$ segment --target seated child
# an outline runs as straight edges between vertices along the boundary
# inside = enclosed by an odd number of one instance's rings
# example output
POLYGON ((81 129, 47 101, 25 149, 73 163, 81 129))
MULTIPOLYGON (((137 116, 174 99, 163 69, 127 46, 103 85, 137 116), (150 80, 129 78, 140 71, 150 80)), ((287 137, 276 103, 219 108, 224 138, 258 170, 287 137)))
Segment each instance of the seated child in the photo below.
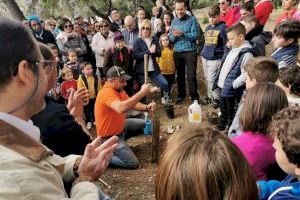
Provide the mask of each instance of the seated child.
POLYGON ((247 15, 249 16, 242 17, 240 21, 245 27, 246 29, 246 40, 254 42, 257 46, 259 51, 257 54, 259 56, 265 56, 266 54, 266 48, 265 48, 270 42, 272 38, 272 33, 267 31, 268 32, 265 32, 263 31, 264 27, 263 25, 260 25, 255 15, 247 15))
POLYGON ((86 88, 89 92, 89 99, 88 104, 84 106, 84 111, 85 117, 87 124, 87 128, 90 129, 95 120, 94 115, 94 107, 98 91, 101 89, 101 82, 96 74, 93 74, 93 69, 91 64, 87 62, 85 62, 81 64, 82 68, 82 73, 79 77, 77 81, 77 89, 86 88))
POLYGON ((201 54, 203 69, 205 77, 207 84, 207 101, 212 102, 212 106, 215 108, 219 107, 220 90, 219 88, 213 89, 214 82, 216 81, 218 71, 221 66, 221 62, 224 51, 227 41, 226 28, 226 24, 220 20, 220 8, 218 5, 210 6, 208 13, 209 17, 209 24, 206 28, 204 33, 205 41, 201 54))
POLYGON ((218 87, 221 88, 220 101, 220 109, 221 113, 218 124, 217 128, 221 131, 225 130, 226 126, 229 128, 235 115, 236 109, 243 93, 245 89, 245 83, 246 77, 244 72, 244 68, 247 61, 255 55, 255 45, 245 40, 246 33, 246 29, 241 23, 237 23, 227 29, 228 44, 232 47, 228 54, 224 54, 222 62, 223 63, 218 77, 216 82, 218 87))
POLYGON ((282 181, 277 181, 273 180, 267 181, 258 181, 259 195, 259 199, 264 200, 274 200, 278 199, 293 200, 300 200, 300 106, 294 106, 283 109, 273 116, 271 128, 271 132, 274 138, 273 146, 276 152, 275 154, 276 160, 281 169, 289 175, 282 181))
POLYGON ((64 81, 62 82, 61 87, 61 94, 66 101, 67 101, 71 93, 77 90, 77 81, 73 79, 73 74, 71 69, 66 67, 65 66, 62 70, 62 71, 61 75, 64 81))
MULTIPOLYGON (((133 70, 133 60, 130 49, 125 46, 125 41, 123 35, 120 33, 116 33, 114 36, 114 41, 115 45, 114 47, 110 49, 108 54, 109 56, 107 66, 107 70, 113 66, 118 66, 124 69, 126 73, 132 77, 134 77, 133 70)), ((133 89, 133 79, 132 81, 131 79, 127 81, 127 85, 125 88, 126 93, 130 96, 132 96, 134 92, 133 89)))
POLYGON ((275 48, 277 48, 273 54, 271 55, 273 59, 275 59, 278 63, 279 69, 286 67, 290 65, 295 65, 297 61, 297 57, 299 50, 298 39, 300 36, 300 21, 293 19, 286 19, 288 20, 282 22, 277 26, 276 27, 274 31, 274 36, 272 40, 275 48))
POLYGON ((260 83, 253 87, 247 92, 243 108, 240 115, 240 123, 242 132, 241 135, 233 138, 232 142, 236 144, 242 152, 248 161, 255 175, 257 180, 266 180, 267 171, 275 162, 275 151, 272 145, 273 141, 269 134, 268 128, 271 121, 272 117, 275 113, 288 106, 287 98, 284 92, 281 88, 277 86, 273 83, 260 83))
POLYGON ((297 105, 299 105, 300 107, 300 67, 296 65, 292 65, 294 66, 289 66, 280 70, 279 73, 279 78, 277 82, 275 83, 279 86, 284 90, 288 98, 288 103, 289 101, 290 106, 297 105))
MULTIPOLYGON (((247 90, 255 86, 256 84, 266 82, 270 82, 274 83, 277 81, 279 73, 278 66, 276 61, 270 58, 266 57, 255 57, 257 58, 252 58, 247 62, 245 66, 246 80, 246 90, 247 90)), ((240 114, 242 109, 243 109, 245 96, 246 95, 246 91, 245 91, 242 97, 237 110, 236 114, 228 132, 228 136, 231 138, 240 135, 241 131, 239 119, 240 114)))
POLYGON ((255 178, 248 163, 240 151, 225 135, 214 129, 210 128, 199 128, 193 127, 183 131, 182 133, 173 134, 169 139, 159 164, 156 179, 155 188, 156 200, 239 200, 254 200, 258 198, 258 194, 257 187, 255 183, 255 178))
POLYGON ((67 51, 68 55, 67 53, 68 62, 63 66, 66 67, 72 70, 73 76, 75 80, 77 80, 81 72, 80 67, 80 62, 79 64, 78 59, 77 52, 75 50, 71 49, 67 51))

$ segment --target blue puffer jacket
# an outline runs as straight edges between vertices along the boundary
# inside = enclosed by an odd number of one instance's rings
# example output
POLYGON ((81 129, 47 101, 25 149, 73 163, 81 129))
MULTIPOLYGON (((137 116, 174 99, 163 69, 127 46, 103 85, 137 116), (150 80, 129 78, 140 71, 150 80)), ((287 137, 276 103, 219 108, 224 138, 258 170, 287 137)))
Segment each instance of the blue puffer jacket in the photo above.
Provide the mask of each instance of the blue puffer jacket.
POLYGON ((183 52, 196 50, 196 41, 198 38, 200 33, 200 29, 199 28, 198 23, 195 17, 186 14, 183 18, 175 18, 172 22, 171 27, 169 33, 169 38, 174 44, 174 52, 183 52), (173 29, 180 30, 183 32, 182 36, 177 38, 173 34, 173 29))
POLYGON ((257 182, 259 189, 260 192, 259 197, 260 200, 268 200, 266 199, 275 200, 299 200, 300 198, 300 183, 295 176, 289 175, 281 182, 275 180, 265 181, 259 181, 257 182))
MULTIPOLYGON (((233 66, 230 71, 227 75, 224 84, 224 86, 221 91, 221 97, 227 97, 242 96, 243 92, 245 89, 245 84, 237 88, 233 88, 233 83, 235 79, 241 75, 241 65, 243 61, 243 59, 246 53, 252 53, 255 57, 257 54, 257 47, 255 43, 251 42, 250 43, 252 47, 253 48, 243 48, 240 52, 238 56, 235 60, 233 64, 233 66)), ((230 51, 229 51, 223 56, 222 61, 223 64, 227 56, 230 51)), ((219 77, 217 80, 218 81, 219 77)))
POLYGON ((159 44, 155 37, 152 37, 152 39, 151 46, 153 43, 156 47, 155 53, 153 53, 151 54, 147 46, 147 45, 142 38, 137 38, 134 43, 133 46, 133 58, 136 59, 136 64, 134 69, 135 73, 142 74, 144 74, 144 55, 147 54, 152 57, 153 63, 153 64, 155 71, 160 73, 160 70, 158 65, 156 61, 156 57, 160 57, 161 55, 161 49, 159 44))

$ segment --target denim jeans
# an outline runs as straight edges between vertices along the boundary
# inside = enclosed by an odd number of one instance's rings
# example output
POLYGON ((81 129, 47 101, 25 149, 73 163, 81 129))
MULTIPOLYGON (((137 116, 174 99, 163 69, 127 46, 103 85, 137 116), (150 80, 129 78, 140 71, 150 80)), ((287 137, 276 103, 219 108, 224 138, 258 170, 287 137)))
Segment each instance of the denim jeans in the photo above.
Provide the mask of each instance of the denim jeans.
POLYGON ((219 100, 220 96, 220 89, 218 88, 217 87, 214 91, 213 88, 214 84, 217 77, 217 72, 221 65, 221 60, 206 60, 206 59, 202 57, 202 62, 204 74, 207 84, 207 94, 208 98, 215 100, 219 100))
POLYGON ((118 146, 116 150, 114 151, 110 164, 123 168, 133 169, 138 168, 139 164, 139 161, 128 145, 125 140, 125 138, 127 139, 133 136, 133 132, 142 131, 145 126, 145 121, 144 119, 134 118, 128 118, 130 119, 126 119, 124 130, 122 134, 118 135, 118 146))
MULTIPOLYGON (((148 77, 156 84, 161 88, 163 92, 169 93, 170 91, 167 80, 165 78, 163 75, 155 71, 151 72, 148 72, 148 77)), ((142 85, 144 84, 144 74, 137 74, 139 84, 142 85)))

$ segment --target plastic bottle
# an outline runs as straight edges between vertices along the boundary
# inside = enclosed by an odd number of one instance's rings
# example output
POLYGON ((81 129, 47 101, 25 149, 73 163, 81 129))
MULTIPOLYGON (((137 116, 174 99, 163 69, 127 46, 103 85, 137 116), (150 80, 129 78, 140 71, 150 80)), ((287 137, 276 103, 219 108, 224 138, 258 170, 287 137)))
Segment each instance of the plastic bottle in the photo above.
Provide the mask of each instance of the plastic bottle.
POLYGON ((190 105, 188 109, 189 117, 188 119, 190 123, 201 123, 202 121, 202 110, 197 100, 193 100, 195 101, 190 105))
POLYGON ((153 131, 153 127, 151 119, 149 117, 148 113, 145 113, 145 125, 146 123, 144 130, 143 128, 144 134, 145 135, 151 135, 153 131))

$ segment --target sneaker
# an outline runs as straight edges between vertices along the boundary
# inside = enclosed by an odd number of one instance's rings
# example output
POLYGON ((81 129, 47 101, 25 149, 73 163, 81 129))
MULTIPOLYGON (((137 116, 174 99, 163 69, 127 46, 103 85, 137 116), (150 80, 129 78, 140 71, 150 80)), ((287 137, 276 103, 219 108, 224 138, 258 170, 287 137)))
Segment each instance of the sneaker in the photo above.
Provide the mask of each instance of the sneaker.
POLYGON ((205 100, 206 104, 210 104, 212 100, 208 97, 206 97, 205 100))
POLYGON ((211 104, 214 109, 220 108, 219 107, 219 100, 215 99, 216 100, 213 100, 212 104, 211 104))
POLYGON ((184 98, 177 98, 176 103, 177 104, 182 104, 184 100, 184 98))
POLYGON ((87 129, 91 129, 92 125, 91 121, 90 123, 89 121, 87 124, 87 129))

